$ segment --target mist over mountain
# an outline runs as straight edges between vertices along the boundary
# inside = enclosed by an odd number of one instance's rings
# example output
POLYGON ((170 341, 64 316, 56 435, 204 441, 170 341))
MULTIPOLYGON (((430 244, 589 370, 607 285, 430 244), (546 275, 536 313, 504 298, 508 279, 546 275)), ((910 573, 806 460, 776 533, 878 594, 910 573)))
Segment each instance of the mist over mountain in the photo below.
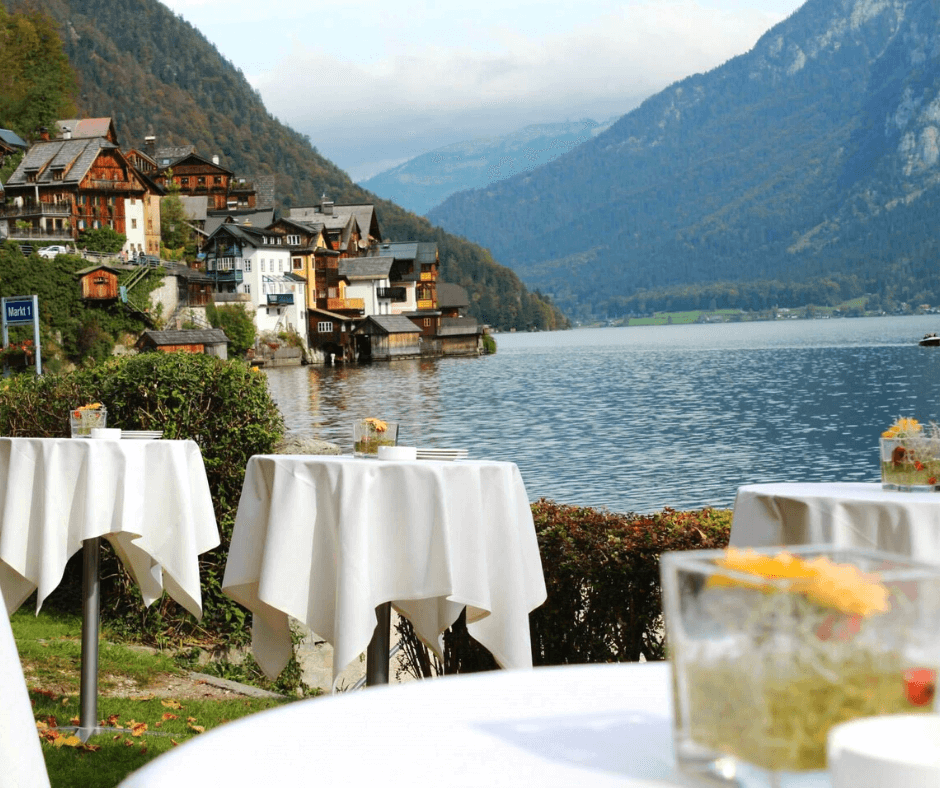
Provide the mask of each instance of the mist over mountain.
POLYGON ((599 123, 588 118, 581 121, 530 125, 514 133, 496 137, 464 141, 430 151, 360 182, 363 187, 422 216, 453 193, 479 187, 531 170, 556 158, 610 127, 614 120, 599 123))
POLYGON ((489 248, 497 259, 513 268, 529 286, 542 289, 571 314, 611 314, 652 306, 694 309, 705 298, 730 306, 792 305, 786 299, 820 302, 872 292, 887 298, 940 303, 936 218, 940 207, 940 10, 935 0, 811 0, 764 35, 750 51, 709 72, 688 77, 645 101, 606 131, 543 166, 451 197, 427 214, 434 223, 489 248))
MULTIPOLYGON (((145 136, 154 134, 158 147, 192 144, 204 158, 219 154, 221 164, 241 175, 275 175, 278 207, 318 204, 324 194, 337 203, 374 202, 385 240, 438 242, 442 280, 466 287, 470 296, 469 314, 500 329, 559 328, 567 326, 564 316, 537 294, 528 291, 515 273, 496 263, 485 249, 445 232, 388 200, 383 200, 352 182, 348 175, 317 152, 314 142, 273 118, 239 69, 224 59, 203 34, 155 0, 1 0, 9 12, 44 12, 59 23, 65 53, 80 82, 76 103, 81 117, 113 117, 122 149, 142 147, 145 136)), ((298 101, 316 101, 316 92, 298 85, 298 101)))

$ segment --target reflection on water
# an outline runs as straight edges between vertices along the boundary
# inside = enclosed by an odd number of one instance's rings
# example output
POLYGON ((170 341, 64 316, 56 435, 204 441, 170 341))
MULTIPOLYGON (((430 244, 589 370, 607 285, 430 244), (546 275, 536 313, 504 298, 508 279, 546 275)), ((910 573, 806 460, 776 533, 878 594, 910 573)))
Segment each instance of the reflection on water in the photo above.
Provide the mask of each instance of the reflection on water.
POLYGON ((267 372, 271 390, 291 433, 331 440, 352 451, 352 421, 369 415, 401 422, 400 444, 469 449, 471 458, 509 460, 518 463, 531 498, 548 497, 558 502, 640 512, 711 505, 731 506, 738 485, 771 481, 877 481, 879 433, 900 414, 940 421, 940 348, 919 348, 915 341, 940 325, 940 317, 920 317, 599 329, 533 334, 499 334, 497 356, 403 361, 370 365, 276 369, 267 372))

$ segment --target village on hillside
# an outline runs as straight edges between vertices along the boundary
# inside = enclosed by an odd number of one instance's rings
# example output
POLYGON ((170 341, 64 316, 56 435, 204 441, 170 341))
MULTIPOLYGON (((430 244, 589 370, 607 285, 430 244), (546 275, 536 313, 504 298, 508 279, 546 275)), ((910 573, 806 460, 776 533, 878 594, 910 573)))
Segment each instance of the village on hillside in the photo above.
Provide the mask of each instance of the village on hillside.
POLYGON ((423 356, 482 354, 485 328, 465 313, 470 301, 464 287, 439 281, 440 257, 435 243, 384 240, 373 204, 334 204, 325 195, 317 205, 275 210, 274 176, 242 176, 223 166, 218 155, 201 156, 193 146, 160 147, 156 138, 147 136, 140 148, 122 149, 111 117, 61 120, 30 146, 13 132, 0 129, 0 158, 23 152, 23 158, 0 190, 0 240, 16 241, 25 252, 77 252, 82 231, 107 227, 127 238, 120 253, 98 261, 81 271, 82 298, 106 306, 118 301, 127 282, 142 265, 163 267, 165 285, 153 296, 163 305, 163 324, 140 339, 139 347, 210 352, 220 344, 220 331, 210 332, 205 312, 207 305, 242 305, 253 318, 258 337, 255 363, 335 363, 423 356), (198 238, 198 259, 179 265, 161 259, 161 199, 171 192, 180 197, 189 226, 198 238), (263 338, 296 337, 295 345, 273 353, 263 338))

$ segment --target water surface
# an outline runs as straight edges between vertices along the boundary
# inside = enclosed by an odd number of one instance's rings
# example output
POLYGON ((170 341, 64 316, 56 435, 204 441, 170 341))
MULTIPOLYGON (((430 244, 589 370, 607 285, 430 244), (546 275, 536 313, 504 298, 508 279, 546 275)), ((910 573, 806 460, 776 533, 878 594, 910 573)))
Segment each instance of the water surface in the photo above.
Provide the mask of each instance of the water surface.
POLYGON ((401 422, 401 444, 446 448, 468 448, 472 458, 516 461, 532 501, 543 496, 564 503, 638 512, 732 505, 739 484, 776 481, 878 481, 878 435, 899 415, 940 421, 940 348, 920 348, 916 341, 926 332, 940 330, 940 317, 924 316, 591 329, 562 332, 496 335, 498 354, 488 357, 398 361, 371 365, 274 369, 267 372, 271 391, 292 433, 333 441, 352 451, 351 422, 372 415, 401 422))

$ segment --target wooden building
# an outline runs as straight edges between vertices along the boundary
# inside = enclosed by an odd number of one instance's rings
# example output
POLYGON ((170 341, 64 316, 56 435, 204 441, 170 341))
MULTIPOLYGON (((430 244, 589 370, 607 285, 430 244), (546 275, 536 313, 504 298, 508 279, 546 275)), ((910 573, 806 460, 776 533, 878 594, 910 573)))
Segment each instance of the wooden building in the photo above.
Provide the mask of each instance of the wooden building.
POLYGON ((121 270, 105 264, 95 265, 75 272, 79 279, 83 301, 116 301, 120 295, 120 288, 118 278, 121 270))
POLYGON ((483 328, 475 318, 466 316, 465 311, 469 308, 470 302, 466 289, 456 284, 437 282, 438 305, 441 314, 438 335, 439 352, 443 355, 479 355, 483 353, 483 328))
POLYGON ((362 361, 371 360, 390 360, 396 358, 416 357, 421 355, 421 332, 408 318, 398 315, 371 315, 363 320, 354 331, 358 359, 362 361))
POLYGON ((151 192, 151 186, 120 151, 110 117, 58 122, 62 137, 52 140, 47 133, 31 147, 6 183, 6 200, 0 211, 0 220, 7 222, 7 234, 10 239, 38 244, 75 241, 82 230, 108 227, 131 238, 137 231, 143 246, 144 227, 128 226, 153 224, 153 217, 146 214, 153 204, 145 199, 151 192), (84 136, 97 131, 101 136, 84 136))
POLYGON ((227 352, 229 340, 222 329, 212 329, 149 331, 144 332, 136 344, 138 351, 185 352, 196 354, 205 354, 227 359, 227 352))

